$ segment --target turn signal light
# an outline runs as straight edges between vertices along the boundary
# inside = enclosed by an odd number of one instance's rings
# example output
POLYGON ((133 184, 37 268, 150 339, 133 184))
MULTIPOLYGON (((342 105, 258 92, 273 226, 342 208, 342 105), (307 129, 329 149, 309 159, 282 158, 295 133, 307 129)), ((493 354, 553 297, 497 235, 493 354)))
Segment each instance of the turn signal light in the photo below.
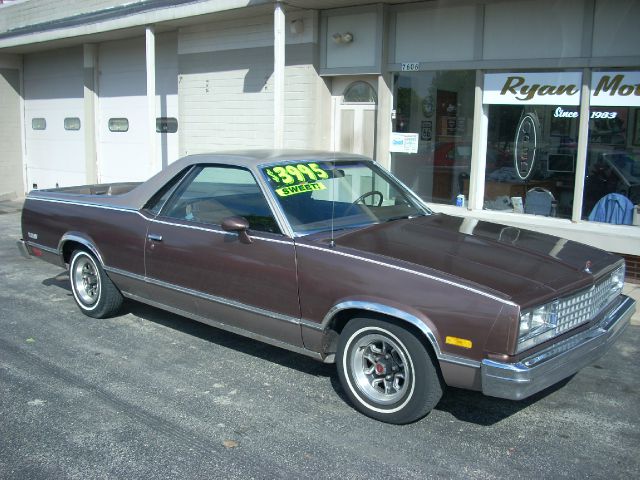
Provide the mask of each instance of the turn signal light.
POLYGON ((469 349, 472 348, 472 341, 469 340, 451 336, 446 336, 445 341, 445 343, 469 349))

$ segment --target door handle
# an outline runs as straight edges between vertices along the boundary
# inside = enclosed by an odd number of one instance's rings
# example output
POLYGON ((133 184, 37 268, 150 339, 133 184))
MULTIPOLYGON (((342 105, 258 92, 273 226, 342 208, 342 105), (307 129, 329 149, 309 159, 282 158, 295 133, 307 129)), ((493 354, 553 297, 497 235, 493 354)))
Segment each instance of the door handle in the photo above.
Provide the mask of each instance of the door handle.
POLYGON ((148 234, 148 236, 147 236, 149 240, 157 242, 161 242, 162 240, 162 235, 154 234, 148 234))

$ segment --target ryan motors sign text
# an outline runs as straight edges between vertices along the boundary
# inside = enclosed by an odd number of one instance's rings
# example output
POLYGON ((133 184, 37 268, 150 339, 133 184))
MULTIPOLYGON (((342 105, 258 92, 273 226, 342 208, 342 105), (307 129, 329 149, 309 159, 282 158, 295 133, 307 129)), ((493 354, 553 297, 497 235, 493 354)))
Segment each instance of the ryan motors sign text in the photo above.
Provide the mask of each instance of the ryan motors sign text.
POLYGON ((613 72, 593 72, 592 75, 590 104, 593 106, 621 106, 640 107, 640 72, 631 72, 615 71, 613 72))
MULTIPOLYGON (((581 72, 537 72, 533 73, 507 73, 485 74, 483 101, 486 104, 576 106, 580 104, 581 72)), ((592 72, 590 106, 615 106, 640 107, 640 71, 613 71, 611 72, 592 72)))
POLYGON ((544 73, 508 73, 486 74, 484 80, 484 86, 483 103, 488 104, 517 104, 540 105, 579 105, 580 97, 581 73, 577 72, 546 72, 544 73))

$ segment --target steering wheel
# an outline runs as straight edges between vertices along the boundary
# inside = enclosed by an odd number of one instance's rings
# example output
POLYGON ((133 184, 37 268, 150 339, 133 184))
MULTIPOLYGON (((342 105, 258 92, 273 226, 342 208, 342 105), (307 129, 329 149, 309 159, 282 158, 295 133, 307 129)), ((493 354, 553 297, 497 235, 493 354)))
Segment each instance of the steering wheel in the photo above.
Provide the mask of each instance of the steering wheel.
POLYGON ((383 194, 379 191, 375 190, 372 190, 361 195, 351 203, 355 205, 360 202, 363 202, 366 198, 374 196, 378 196, 379 198, 376 206, 380 207, 382 205, 384 198, 383 194))

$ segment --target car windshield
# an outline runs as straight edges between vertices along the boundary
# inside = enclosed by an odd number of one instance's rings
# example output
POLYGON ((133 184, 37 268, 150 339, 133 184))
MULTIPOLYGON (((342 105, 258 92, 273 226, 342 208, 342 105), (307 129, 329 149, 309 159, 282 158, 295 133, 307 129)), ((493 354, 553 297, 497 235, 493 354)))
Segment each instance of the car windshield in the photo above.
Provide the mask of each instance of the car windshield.
POLYGON ((367 225, 428 214, 429 210, 411 197, 409 193, 382 169, 373 162, 358 160, 317 161, 309 160, 265 166, 261 169, 265 179, 281 206, 295 233, 301 235, 332 229, 336 230, 367 225))

